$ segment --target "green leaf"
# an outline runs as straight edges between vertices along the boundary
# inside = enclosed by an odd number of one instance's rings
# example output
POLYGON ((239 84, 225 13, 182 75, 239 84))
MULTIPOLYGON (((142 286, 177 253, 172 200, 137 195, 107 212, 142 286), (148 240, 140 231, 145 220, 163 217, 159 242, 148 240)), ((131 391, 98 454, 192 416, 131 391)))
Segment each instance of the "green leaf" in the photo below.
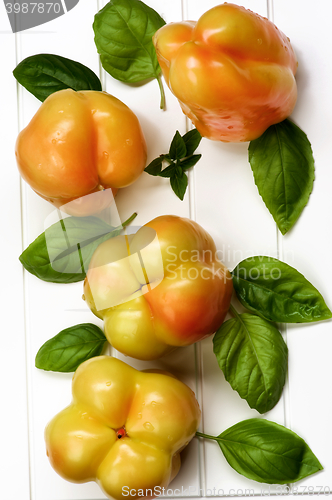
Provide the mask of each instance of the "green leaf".
POLYGON ((63 330, 54 337, 47 341, 39 350, 35 359, 35 366, 40 369, 59 372, 74 372, 81 363, 93 357, 101 354, 106 341, 106 337, 100 328, 93 324, 86 323, 74 326, 63 330))
POLYGON ((144 170, 146 172, 151 175, 155 176, 159 176, 160 173, 162 168, 163 158, 164 157, 160 156, 152 161, 144 170))
POLYGON ((160 172, 159 176, 162 177, 166 178, 170 178, 175 175, 175 174, 177 170, 177 166, 176 164, 172 162, 170 165, 160 172))
POLYGON ((246 400, 250 407, 261 413, 265 413, 273 408, 279 400, 285 383, 287 369, 288 349, 281 335, 275 326, 269 322, 255 315, 244 313, 223 323, 213 338, 213 349, 219 365, 231 387, 239 393, 240 397, 246 400))
POLYGON ((177 130, 171 142, 169 153, 168 154, 164 154, 154 160, 146 167, 145 171, 151 175, 158 176, 166 178, 170 178, 170 183, 173 190, 182 201, 188 185, 188 178, 184 172, 195 165, 198 162, 202 155, 194 155, 192 154, 200 143, 201 136, 197 130, 194 129, 182 136, 177 130), (163 160, 164 160, 171 164, 162 170, 163 160))
POLYGON ((123 228, 131 222, 137 215, 136 212, 120 226, 115 228, 109 225, 97 217, 69 217, 54 224, 35 239, 21 255, 19 259, 26 270, 40 279, 47 282, 62 283, 71 283, 84 280, 89 263, 94 252, 98 245, 107 240, 120 234, 123 228))
POLYGON ((184 140, 180 134, 178 130, 176 132, 171 143, 169 153, 170 158, 174 160, 178 160, 185 157, 187 152, 186 150, 186 146, 184 140))
POLYGON ((102 89, 100 80, 94 72, 84 65, 78 62, 57 55, 47 54, 40 54, 28 57, 19 63, 17 67, 14 69, 13 74, 19 83, 41 101, 44 101, 48 96, 57 91, 64 89, 70 88, 76 91, 85 90, 92 90, 101 91, 102 89))
POLYGON ((314 174, 314 161, 311 146, 305 133, 291 121, 287 119, 280 123, 269 127, 261 137, 250 142, 249 149, 249 159, 259 193, 283 235, 292 228, 306 205, 313 188, 314 174))
POLYGON ((182 137, 185 143, 186 147, 186 154, 187 156, 191 156, 195 151, 199 145, 201 141, 202 137, 198 130, 197 129, 193 129, 188 132, 184 135, 182 137))
POLYGON ((238 264, 232 273, 234 288, 241 303, 251 311, 270 321, 292 323, 314 322, 331 318, 332 314, 318 290, 301 274, 294 268, 274 258, 263 256, 256 256, 244 260, 238 264))
MULTIPOLYGON (((294 432, 276 423, 264 419, 254 418, 237 423, 216 437, 207 436, 217 441, 229 465, 239 473, 248 478, 256 481, 271 484, 283 484, 296 482, 324 469, 305 441, 294 432)), ((204 434, 198 433, 199 436, 206 437, 204 434)))
POLYGON ((184 170, 188 170, 188 169, 193 167, 200 159, 202 155, 200 154, 196 154, 198 155, 192 155, 187 158, 186 158, 180 162, 180 167, 184 170))
POLYGON ((188 183, 188 179, 185 173, 183 171, 180 173, 175 173, 170 179, 171 186, 174 192, 178 197, 182 201, 187 188, 188 183))
POLYGON ((136 83, 153 78, 157 78, 162 94, 162 102, 164 97, 160 81, 161 71, 153 44, 152 37, 157 30, 166 23, 158 13, 139 0, 111 0, 95 16, 93 27, 95 35, 95 44, 100 55, 103 68, 115 79, 128 83, 136 83))

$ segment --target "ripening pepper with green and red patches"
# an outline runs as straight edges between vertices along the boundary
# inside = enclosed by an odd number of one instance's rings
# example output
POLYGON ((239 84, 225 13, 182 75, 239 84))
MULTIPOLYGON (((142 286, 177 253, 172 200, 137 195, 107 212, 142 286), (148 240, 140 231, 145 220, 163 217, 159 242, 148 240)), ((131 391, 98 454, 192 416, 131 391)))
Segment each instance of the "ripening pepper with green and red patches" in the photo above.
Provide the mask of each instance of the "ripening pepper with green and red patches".
POLYGON ((84 298, 94 314, 104 320, 105 334, 110 343, 119 351, 135 358, 146 360, 159 358, 179 346, 186 346, 201 340, 214 333, 222 323, 229 308, 233 287, 230 273, 224 265, 219 261, 215 244, 210 235, 194 221, 176 216, 161 216, 148 223, 132 235, 113 238, 101 244, 96 250, 91 260, 84 284, 84 298))

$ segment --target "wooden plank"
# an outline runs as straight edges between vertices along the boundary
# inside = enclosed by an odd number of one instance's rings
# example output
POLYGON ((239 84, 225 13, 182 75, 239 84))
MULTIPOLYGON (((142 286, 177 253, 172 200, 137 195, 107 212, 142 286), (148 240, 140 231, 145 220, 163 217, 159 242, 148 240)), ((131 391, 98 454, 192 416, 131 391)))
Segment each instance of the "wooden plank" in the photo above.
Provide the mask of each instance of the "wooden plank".
MULTIPOLYGON (((278 0, 274 5, 274 21, 290 39, 297 54, 299 65, 297 74, 298 100, 291 119, 306 132, 312 145, 315 160, 316 174, 313 191, 308 204, 292 231, 283 238, 283 259, 304 274, 321 292, 330 308, 332 304, 332 292, 330 284, 332 279, 332 271, 330 251, 332 242, 332 229, 329 223, 329 215, 332 211, 332 201, 330 193, 331 179, 331 167, 330 137, 332 129, 332 98, 331 94, 332 72, 330 61, 329 21, 332 13, 332 6, 327 1, 317 9, 311 2, 278 0)), ((332 457, 329 450, 332 440, 330 427, 332 412, 332 404, 330 396, 330 382, 332 375, 332 368, 329 354, 331 343, 331 321, 320 323, 288 326, 287 335, 290 354, 289 380, 290 390, 290 406, 288 415, 289 425, 306 440, 324 467, 324 471, 293 486, 293 491, 297 485, 299 492, 314 488, 318 493, 320 486, 326 487, 325 492, 331 491, 332 475, 332 457)))
POLYGON ((21 213, 21 192, 20 179, 15 162, 15 142, 18 131, 17 96, 16 84, 12 72, 16 65, 16 51, 15 36, 11 30, 4 3, 0 3, 0 43, 2 47, 0 108, 2 117, 0 121, 0 140, 2 171, 2 194, 0 199, 2 242, 1 254, 2 270, 1 304, 2 308, 2 335, 0 363, 1 393, 1 402, 0 425, 2 431, 0 467, 2 482, 2 494, 7 500, 29 499, 28 427, 24 313, 23 274, 18 258, 22 250, 21 213))

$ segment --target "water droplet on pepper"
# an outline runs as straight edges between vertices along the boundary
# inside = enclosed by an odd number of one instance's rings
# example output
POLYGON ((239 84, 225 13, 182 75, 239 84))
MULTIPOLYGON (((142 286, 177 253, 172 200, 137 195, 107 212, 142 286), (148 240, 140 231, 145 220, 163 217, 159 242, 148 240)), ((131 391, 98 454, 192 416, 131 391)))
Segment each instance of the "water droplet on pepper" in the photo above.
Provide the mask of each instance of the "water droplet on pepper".
POLYGON ((145 429, 150 431, 154 430, 154 426, 149 422, 145 422, 143 425, 143 426, 145 429))

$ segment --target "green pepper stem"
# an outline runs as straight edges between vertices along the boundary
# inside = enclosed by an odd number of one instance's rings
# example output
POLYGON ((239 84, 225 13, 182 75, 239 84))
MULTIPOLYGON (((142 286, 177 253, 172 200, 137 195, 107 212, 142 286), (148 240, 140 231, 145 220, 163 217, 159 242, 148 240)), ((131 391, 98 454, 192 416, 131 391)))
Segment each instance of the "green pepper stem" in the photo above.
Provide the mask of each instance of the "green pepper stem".
POLYGON ((127 220, 122 223, 123 228, 124 227, 126 226, 136 218, 138 214, 135 211, 127 220))
POLYGON ((136 218, 138 214, 135 211, 129 218, 118 226, 114 228, 113 228, 111 232, 121 230, 125 227, 136 218))
POLYGON ((196 437, 202 437, 202 438, 215 440, 218 439, 214 436, 213 436, 199 432, 197 430, 196 435, 196 437))
POLYGON ((160 72, 157 77, 156 76, 159 87, 161 95, 160 108, 160 109, 164 110, 166 109, 165 102, 165 95, 162 81, 160 72))

